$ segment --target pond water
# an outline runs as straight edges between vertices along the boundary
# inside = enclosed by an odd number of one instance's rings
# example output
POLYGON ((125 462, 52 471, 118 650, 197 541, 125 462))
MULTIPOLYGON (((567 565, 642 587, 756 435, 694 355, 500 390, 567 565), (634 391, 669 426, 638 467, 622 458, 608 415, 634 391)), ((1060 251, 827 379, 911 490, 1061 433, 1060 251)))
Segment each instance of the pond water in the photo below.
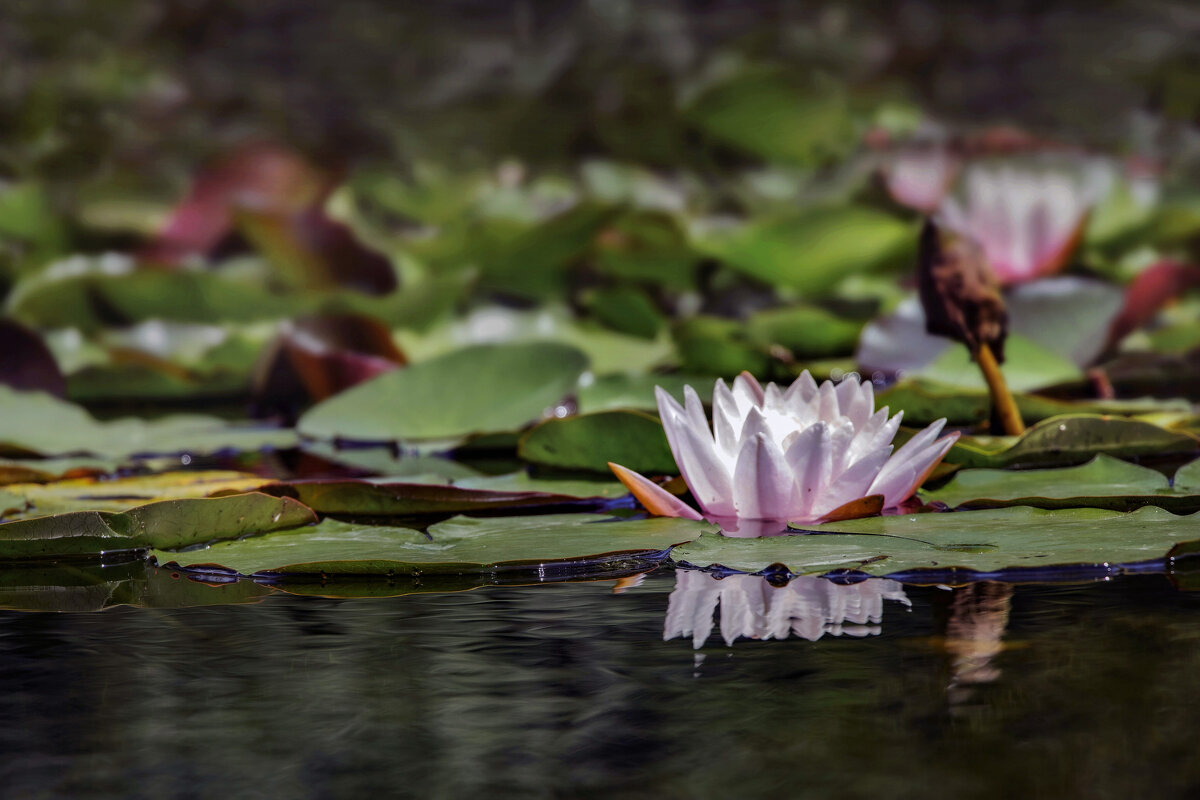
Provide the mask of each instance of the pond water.
MULTIPOLYGON (((812 578, 775 588, 759 578, 726 579, 666 570, 636 582, 599 581, 352 599, 292 595, 272 590, 194 587, 241 603, 172 609, 119 606, 99 612, 0 611, 1 796, 10 797, 522 797, 1015 797, 1195 796, 1200 790, 1196 708, 1200 707, 1200 599, 1159 574, 1072 585, 907 586, 879 580, 847 587, 812 578), (740 632, 787 638, 724 640, 740 632)), ((123 600, 124 583, 91 586, 26 591, 24 606, 94 608, 123 600)))

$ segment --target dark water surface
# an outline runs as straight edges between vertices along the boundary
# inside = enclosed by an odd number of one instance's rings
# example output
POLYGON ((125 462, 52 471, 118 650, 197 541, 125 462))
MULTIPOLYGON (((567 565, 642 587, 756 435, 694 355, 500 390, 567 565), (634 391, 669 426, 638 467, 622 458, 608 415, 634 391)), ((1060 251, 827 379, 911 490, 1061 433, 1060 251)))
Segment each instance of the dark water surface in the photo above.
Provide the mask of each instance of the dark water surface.
POLYGON ((0 612, 0 792, 5 797, 608 797, 1200 797, 1200 596, 1179 591, 1162 575, 1070 586, 903 587, 877 582, 869 589, 811 582, 775 590, 764 583, 716 582, 704 575, 665 572, 616 595, 611 581, 346 600, 271 593, 255 603, 178 609, 116 608, 90 613, 0 612), (705 644, 693 650, 693 635, 719 596, 721 617, 705 644), (730 631, 791 636, 781 640, 723 642, 730 631))

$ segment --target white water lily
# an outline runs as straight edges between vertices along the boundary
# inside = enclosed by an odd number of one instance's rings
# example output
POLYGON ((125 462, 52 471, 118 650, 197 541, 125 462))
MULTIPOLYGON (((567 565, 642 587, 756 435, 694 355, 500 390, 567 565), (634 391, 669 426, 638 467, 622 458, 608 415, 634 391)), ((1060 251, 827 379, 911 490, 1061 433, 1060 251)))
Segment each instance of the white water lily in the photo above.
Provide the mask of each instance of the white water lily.
MULTIPOLYGON (((685 482, 708 517, 810 522, 824 518, 854 502, 873 495, 882 495, 882 508, 894 507, 908 499, 955 442, 957 433, 938 438, 946 420, 940 420, 921 431, 894 453, 892 443, 902 418, 902 412, 890 417, 887 407, 875 412, 873 385, 852 375, 836 385, 830 380, 818 385, 807 370, 786 390, 771 382, 764 387, 745 372, 728 387, 722 379, 716 382, 713 398, 713 424, 710 430, 702 403, 692 386, 685 387, 685 402, 682 406, 660 387, 656 389, 659 413, 672 452, 685 482)), ((700 519, 700 514, 649 480, 617 464, 609 466, 651 513, 700 519)))
POLYGON ((719 579, 704 572, 677 571, 675 588, 670 595, 663 636, 664 640, 690 636, 697 650, 709 640, 714 627, 714 611, 719 610, 719 631, 728 646, 740 637, 759 640, 784 639, 794 635, 813 642, 825 635, 862 637, 879 634, 885 599, 911 606, 900 582, 876 577, 846 586, 823 578, 810 576, 795 577, 784 586, 773 586, 763 577, 752 575, 730 575, 719 579))
POLYGON ((948 198, 941 208, 938 220, 947 227, 978 242, 1000 282, 1006 284, 1017 283, 1055 272, 1062 268, 1078 240, 1089 212, 1112 185, 1112 171, 1100 162, 1089 162, 1072 169, 1038 169, 1009 166, 972 165, 965 171, 961 196, 948 198))

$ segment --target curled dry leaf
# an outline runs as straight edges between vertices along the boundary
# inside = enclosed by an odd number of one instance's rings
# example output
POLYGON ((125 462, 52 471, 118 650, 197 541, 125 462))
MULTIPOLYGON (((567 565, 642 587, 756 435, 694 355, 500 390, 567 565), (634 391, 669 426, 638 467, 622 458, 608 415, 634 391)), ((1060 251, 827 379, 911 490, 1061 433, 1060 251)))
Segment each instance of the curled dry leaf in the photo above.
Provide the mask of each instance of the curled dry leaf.
POLYGON ((918 260, 918 282, 921 301, 926 313, 926 326, 929 333, 950 337, 966 344, 974 354, 985 343, 1002 364, 1004 342, 1007 335, 1007 314, 997 281, 981 248, 974 242, 962 236, 942 231, 931 221, 927 221, 921 233, 918 260))

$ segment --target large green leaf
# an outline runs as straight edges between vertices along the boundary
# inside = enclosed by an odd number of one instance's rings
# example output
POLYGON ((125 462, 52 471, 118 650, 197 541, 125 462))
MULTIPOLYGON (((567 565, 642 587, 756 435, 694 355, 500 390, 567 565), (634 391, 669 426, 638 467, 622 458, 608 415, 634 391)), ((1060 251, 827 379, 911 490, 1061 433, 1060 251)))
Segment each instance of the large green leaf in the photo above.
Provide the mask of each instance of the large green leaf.
POLYGON ((613 567, 635 560, 653 558, 673 545, 694 539, 711 526, 706 523, 664 518, 621 522, 600 515, 577 514, 516 518, 455 518, 431 527, 428 535, 406 528, 355 525, 329 520, 301 533, 289 533, 216 544, 204 550, 183 553, 155 552, 159 563, 177 562, 185 566, 218 565, 246 575, 260 573, 399 575, 426 574, 461 574, 507 570, 543 571, 554 567, 613 567))
POLYGON ((124 418, 108 421, 97 421, 83 408, 40 392, 20 392, 0 385, 0 452, 51 455, 89 453, 109 458, 120 458, 131 455, 177 453, 205 454, 226 450, 251 450, 288 447, 296 442, 293 431, 257 425, 235 425, 210 416, 190 414, 174 414, 151 420, 124 418))
POLYGON ((543 342, 506 345, 476 345, 374 378, 316 405, 300 418, 298 431, 313 438, 375 441, 458 438, 473 433, 506 431, 521 428, 561 401, 572 390, 587 364, 587 358, 573 347, 543 342))
POLYGON ((710 394, 714 378, 683 374, 650 374, 635 375, 618 374, 601 376, 581 387, 577 395, 577 402, 580 413, 586 413, 624 408, 652 411, 657 408, 655 388, 661 387, 670 393, 680 403, 684 401, 683 387, 690 384, 704 395, 710 394))
POLYGON ((1045 510, 1017 507, 1002 509, 880 517, 810 526, 813 535, 782 536, 762 539, 742 539, 704 534, 699 541, 674 549, 672 559, 701 567, 720 565, 743 572, 756 572, 774 564, 783 564, 796 573, 823 573, 838 569, 852 569, 880 576, 916 570, 995 572, 999 570, 1061 566, 1123 564, 1164 558, 1182 543, 1200 539, 1200 515, 1178 516, 1160 508, 1146 507, 1130 514, 1100 509, 1045 510))
POLYGON ((1200 493, 1171 490, 1165 477, 1160 472, 1099 454, 1085 465, 1062 468, 1019 471, 987 469, 971 469, 958 472, 947 485, 936 491, 922 493, 925 500, 959 508, 993 508, 1016 505, 1050 508, 1092 507, 1126 511, 1153 504, 1177 512, 1194 512, 1200 510, 1200 493))
MULTIPOLYGON (((988 421, 990 410, 990 399, 987 391, 982 389, 972 390, 921 379, 905 379, 877 395, 877 408, 887 404, 894 411, 904 410, 907 424, 924 425, 945 417, 950 425, 961 426, 979 424, 988 421)), ((1034 395, 1017 393, 1015 398, 1024 421, 1029 424, 1054 416, 1075 413, 1129 415, 1150 413, 1158 411, 1187 411, 1191 405, 1185 400, 1158 400, 1154 399, 1072 402, 1055 400, 1034 395)), ((971 369, 978 371, 972 364, 971 369)))
POLYGON ((654 474, 675 473, 677 469, 661 425, 657 418, 641 412, 618 410, 545 421, 525 435, 520 442, 517 454, 527 461, 567 469, 578 469, 608 473, 607 462, 615 462, 639 472, 654 474))
POLYGON ((267 481, 260 477, 241 472, 212 470, 208 471, 180 471, 109 478, 87 477, 61 480, 49 483, 14 484, 7 487, 8 492, 20 496, 28 508, 21 516, 46 516, 76 511, 98 511, 121 512, 151 502, 173 499, 203 498, 218 493, 252 492, 267 481))
POLYGON ((271 497, 258 492, 219 498, 169 500, 143 505, 124 512, 82 511, 21 520, 0 524, 0 559, 43 559, 70 556, 110 557, 115 552, 191 546, 200 543, 314 524, 317 518, 310 509, 292 499, 271 497))
POLYGON ((715 140, 767 159, 799 164, 810 164, 830 155, 843 152, 852 142, 850 122, 844 90, 834 83, 814 81, 810 86, 799 85, 789 80, 783 73, 768 69, 751 69, 708 89, 697 97, 685 111, 686 118, 715 140))
POLYGON ((1164 428, 1141 420, 1094 415, 1079 414, 1051 417, 1031 427, 1015 441, 1007 437, 990 437, 978 442, 968 437, 961 438, 948 454, 945 460, 967 466, 984 467, 1069 465, 1082 463, 1101 453, 1116 456, 1157 456, 1195 451, 1198 446, 1197 439, 1189 434, 1164 428))
POLYGON ((769 284, 812 294, 827 291, 850 274, 870 272, 888 263, 903 260, 914 245, 916 235, 908 223, 873 209, 853 206, 828 206, 810 209, 785 217, 755 221, 739 228, 716 230, 700 237, 695 243, 698 248, 734 268, 769 284))
MULTIPOLYGON (((1002 370, 1009 388, 1014 391, 1027 391, 1073 380, 1081 376, 1081 371, 1075 364, 1062 356, 1018 334, 1010 334, 1005 342, 1006 360, 1002 370)), ((968 389, 983 389, 986 385, 978 367, 971 358, 966 346, 953 346, 948 348, 932 363, 916 372, 918 376, 949 386, 968 389)))
POLYGON ((312 480, 272 484, 262 487, 261 491, 277 496, 294 498, 322 514, 356 515, 373 517, 390 516, 404 516, 508 510, 572 503, 578 499, 574 496, 553 494, 542 491, 508 491, 416 483, 376 482, 357 480, 312 480))

